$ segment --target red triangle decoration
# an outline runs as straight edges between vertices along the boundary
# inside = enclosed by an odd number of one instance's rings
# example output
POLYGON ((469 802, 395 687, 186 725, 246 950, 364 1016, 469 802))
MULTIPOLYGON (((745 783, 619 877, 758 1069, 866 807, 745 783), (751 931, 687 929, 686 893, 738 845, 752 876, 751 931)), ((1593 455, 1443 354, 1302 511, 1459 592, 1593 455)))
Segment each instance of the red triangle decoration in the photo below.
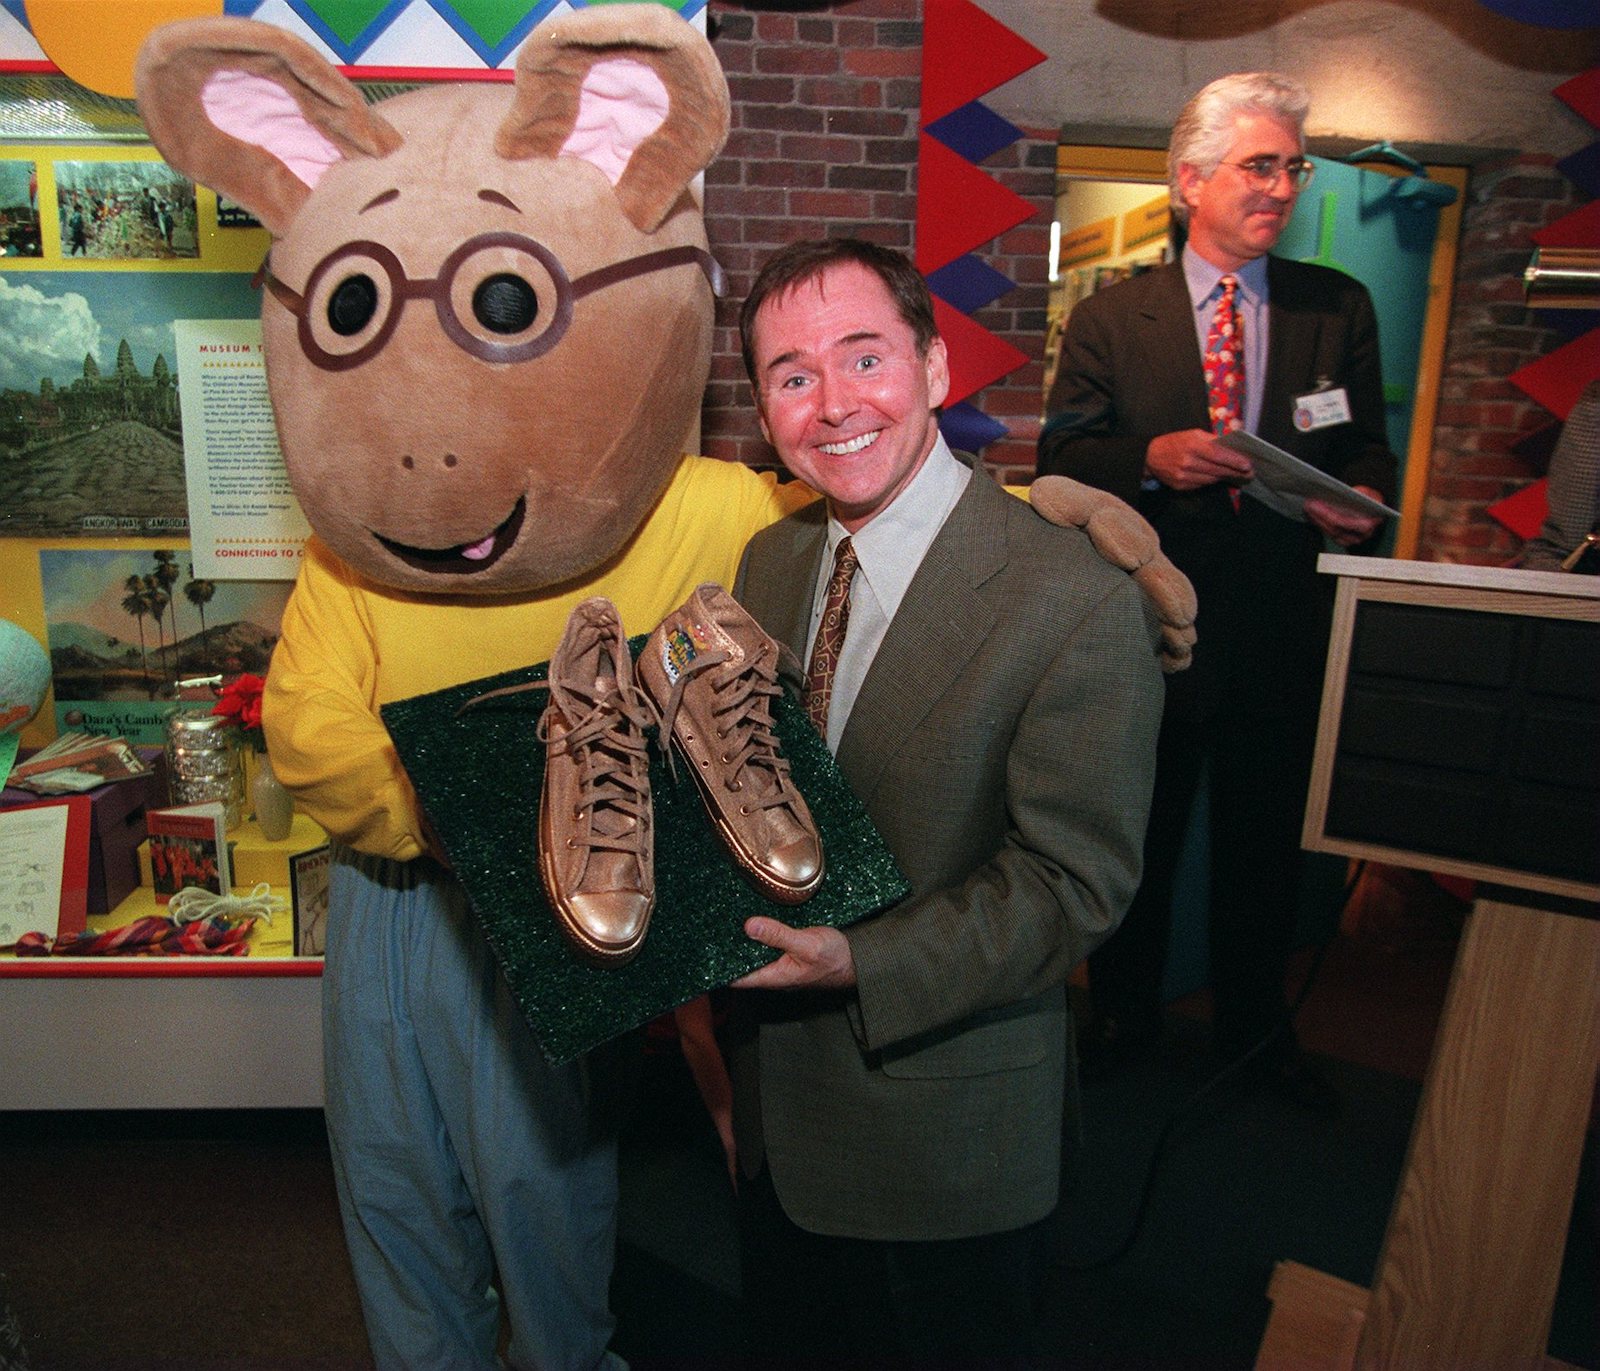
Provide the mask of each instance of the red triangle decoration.
POLYGON ((1600 127, 1600 67, 1595 67, 1570 79, 1555 89, 1554 94, 1591 124, 1600 127))
POLYGON ((926 126, 1045 60, 1047 55, 981 10, 969 0, 924 0, 922 90, 922 125, 926 126))
POLYGON ((1543 357, 1513 372, 1508 379, 1534 400, 1564 421, 1587 382, 1600 376, 1600 329, 1593 329, 1543 357))
POLYGON ((925 274, 935 271, 1033 216, 1036 208, 924 132, 920 137, 917 201, 917 240, 916 265, 925 274))
MULTIPOLYGON (((1600 377, 1600 327, 1572 339, 1552 352, 1510 374, 1509 381, 1564 422, 1587 383, 1600 377)), ((1532 240, 1542 248, 1600 248, 1600 201, 1590 201, 1531 234, 1532 240)), ((1486 513, 1527 541, 1538 533, 1547 508, 1547 480, 1540 480, 1489 506, 1486 513)), ((1600 126, 1600 66, 1572 78, 1555 88, 1554 94, 1592 125, 1600 126)))
POLYGON ((1535 538, 1541 528, 1548 509, 1548 478, 1542 478, 1485 508, 1486 513, 1525 541, 1535 538))
POLYGON ((946 343, 950 359, 950 390, 945 401, 946 406, 956 404, 1026 363, 1028 359, 1021 351, 935 296, 933 301, 936 321, 941 336, 946 343))
MULTIPOLYGON (((1043 61, 1047 55, 983 11, 973 0, 923 0, 922 91, 921 129, 967 107, 983 95, 1043 61)), ((916 264, 924 276, 946 266, 1033 216, 1037 208, 930 134, 919 131, 917 198, 916 264)), ((946 403, 953 406, 1026 363, 1028 356, 937 296, 934 309, 950 356, 951 390, 946 403)))
POLYGON ((1594 200, 1532 232, 1531 237, 1540 247, 1600 248, 1600 200, 1594 200))

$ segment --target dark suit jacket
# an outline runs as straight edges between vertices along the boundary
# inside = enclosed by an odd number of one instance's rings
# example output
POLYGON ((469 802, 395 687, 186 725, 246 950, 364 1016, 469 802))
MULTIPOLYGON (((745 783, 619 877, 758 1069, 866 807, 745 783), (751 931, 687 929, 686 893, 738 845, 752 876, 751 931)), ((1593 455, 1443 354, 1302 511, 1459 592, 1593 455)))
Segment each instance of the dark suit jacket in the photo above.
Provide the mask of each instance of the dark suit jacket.
MULTIPOLYGON (((836 758, 913 885, 909 900, 848 930, 859 981, 855 994, 747 996, 761 1024, 733 1051, 740 1158, 753 1170, 764 1154, 784 1210, 804 1229, 876 1240, 950 1238, 1005 1230, 1042 1218, 1056 1203, 1066 1036, 1063 985, 1069 970, 1118 923, 1137 884, 1162 694, 1153 626, 1135 584, 1100 559, 1081 532, 1052 526, 977 472, 927 553, 864 681, 836 758)), ((820 502, 759 534, 747 549, 735 593, 767 630, 804 659, 813 586, 826 546, 826 511, 820 502)))
MULTIPOLYGON (((1132 504, 1155 526, 1165 552, 1192 581, 1199 599, 1198 642, 1193 669, 1168 679, 1173 709, 1203 712, 1254 697, 1264 702, 1313 693, 1320 683, 1329 589, 1314 569, 1324 539, 1315 526, 1290 520, 1246 497, 1237 515, 1222 484, 1190 492, 1140 489, 1145 450, 1153 436, 1209 425, 1200 350, 1181 263, 1175 263, 1093 294, 1075 307, 1069 318, 1060 363, 1047 405, 1049 419, 1039 445, 1039 472, 1063 474, 1110 491, 1132 504)), ((1268 267, 1269 353, 1258 436, 1352 485, 1367 484, 1393 499, 1397 465, 1386 440, 1376 320, 1367 290, 1350 276, 1323 267, 1270 257, 1268 267), (1346 389, 1352 421, 1302 434, 1291 422, 1295 398, 1330 385, 1346 389)))

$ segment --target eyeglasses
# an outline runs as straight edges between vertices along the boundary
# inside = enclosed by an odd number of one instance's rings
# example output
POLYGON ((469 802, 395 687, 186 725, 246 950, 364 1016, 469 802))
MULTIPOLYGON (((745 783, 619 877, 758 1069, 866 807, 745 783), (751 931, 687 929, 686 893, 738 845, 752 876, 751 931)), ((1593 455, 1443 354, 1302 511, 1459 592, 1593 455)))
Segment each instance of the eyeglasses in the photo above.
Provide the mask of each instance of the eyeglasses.
POLYGON ((572 280, 548 248, 526 236, 509 232, 490 232, 466 240, 447 257, 435 279, 411 280, 393 251, 373 241, 355 241, 333 251, 314 267, 301 294, 273 275, 268 255, 257 275, 273 299, 298 318, 298 341, 309 360, 323 370, 340 371, 362 365, 385 346, 409 300, 431 300, 443 332, 459 347, 485 362, 512 363, 531 360, 554 348, 570 326, 576 302, 597 291, 635 277, 688 264, 700 267, 718 297, 726 289, 722 268, 707 251, 692 244, 663 249, 602 267, 572 280))
POLYGON ((1292 191, 1302 191, 1310 182, 1314 174, 1315 168, 1312 162, 1302 157, 1293 158, 1286 162, 1268 154, 1239 162, 1222 164, 1235 167, 1244 173, 1252 189, 1259 191, 1269 191, 1275 186, 1280 175, 1288 175, 1292 191))

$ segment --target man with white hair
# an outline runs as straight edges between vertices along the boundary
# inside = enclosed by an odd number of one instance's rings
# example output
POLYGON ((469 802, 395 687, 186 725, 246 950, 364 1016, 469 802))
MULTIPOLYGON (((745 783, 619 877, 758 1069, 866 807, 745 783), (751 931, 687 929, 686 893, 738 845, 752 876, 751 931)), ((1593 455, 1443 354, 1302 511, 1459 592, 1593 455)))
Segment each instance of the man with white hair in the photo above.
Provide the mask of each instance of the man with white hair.
POLYGON ((1132 502, 1158 530, 1164 550, 1193 583, 1200 603, 1193 669, 1169 678, 1142 885, 1120 931, 1089 960, 1093 1017, 1084 1044, 1085 1074, 1105 1073, 1155 1048, 1161 1034, 1161 997, 1175 872, 1186 827, 1204 775, 1208 787, 1210 846, 1210 944, 1214 1047, 1229 1062, 1272 1040, 1252 1061, 1269 1083, 1310 1108, 1335 1108, 1333 1089, 1299 1054, 1286 1014, 1284 980, 1297 903, 1300 834, 1327 637, 1329 594, 1314 567, 1325 538, 1349 548, 1373 539, 1379 520, 1308 500, 1303 524, 1239 494, 1254 472, 1250 459, 1217 441, 1232 429, 1253 433, 1376 499, 1392 499, 1397 463, 1386 442, 1376 320, 1367 290, 1340 271, 1269 256, 1314 168, 1304 155, 1305 92, 1296 82, 1270 73, 1244 73, 1215 80, 1189 101, 1174 127, 1167 161, 1173 214, 1187 235, 1179 260, 1094 294, 1071 312, 1039 447, 1039 472, 1072 476, 1132 502))

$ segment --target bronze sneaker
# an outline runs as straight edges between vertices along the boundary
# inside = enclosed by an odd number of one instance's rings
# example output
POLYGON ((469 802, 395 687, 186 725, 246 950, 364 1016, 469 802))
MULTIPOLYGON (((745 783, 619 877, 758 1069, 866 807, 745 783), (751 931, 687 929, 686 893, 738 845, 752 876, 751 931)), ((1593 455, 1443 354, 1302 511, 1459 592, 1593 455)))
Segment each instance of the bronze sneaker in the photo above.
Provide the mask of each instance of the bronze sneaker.
MULTIPOLYGON (((546 746, 546 764, 540 805, 538 842, 541 879, 559 927, 576 951, 597 965, 614 966, 628 962, 642 945, 654 905, 653 838, 646 728, 655 722, 654 710, 635 682, 630 655, 618 612, 610 600, 595 596, 573 609, 549 668, 550 703, 539 721, 538 736, 546 746)), ((517 686, 486 693, 468 704, 531 687, 517 686)))
POLYGON ((724 589, 706 583, 652 632, 637 665, 640 682, 661 712, 661 734, 688 761, 718 835, 736 862, 766 896, 783 904, 799 904, 815 893, 825 873, 821 839, 804 800, 792 780, 773 729, 772 700, 782 690, 777 680, 779 647, 724 589))

